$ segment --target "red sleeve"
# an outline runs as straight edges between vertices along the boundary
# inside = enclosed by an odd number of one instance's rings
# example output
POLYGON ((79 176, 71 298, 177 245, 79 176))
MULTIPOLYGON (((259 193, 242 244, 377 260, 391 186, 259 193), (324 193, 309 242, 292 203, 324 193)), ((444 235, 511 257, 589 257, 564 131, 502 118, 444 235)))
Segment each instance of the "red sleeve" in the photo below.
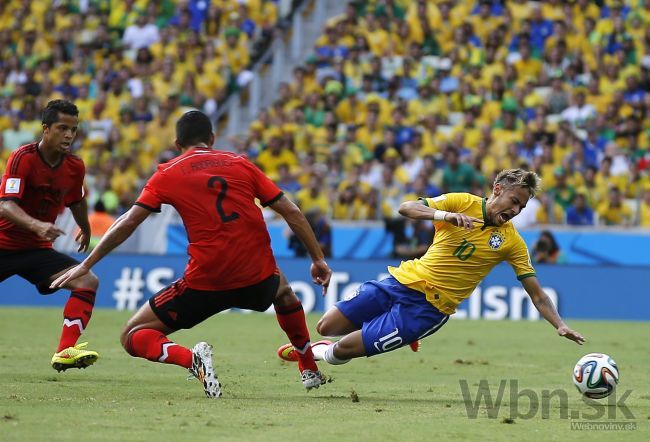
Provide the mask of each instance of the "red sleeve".
POLYGON ((161 176, 159 172, 156 172, 149 180, 144 187, 140 195, 135 203, 137 205, 153 212, 161 212, 161 206, 164 202, 163 198, 161 195, 160 186, 161 176))
POLYGON ((84 188, 85 167, 84 163, 80 159, 76 159, 75 164, 76 171, 75 180, 75 186, 74 190, 68 193, 65 197, 64 203, 66 207, 68 207, 81 201, 85 197, 84 188))
POLYGON ((29 156, 21 149, 12 153, 7 163, 0 187, 0 199, 6 200, 11 199, 19 200, 22 198, 30 168, 29 156))
POLYGON ((283 193, 272 180, 265 175, 258 167, 246 159, 245 162, 251 172, 256 198, 258 198, 264 207, 268 206, 281 198, 283 193))

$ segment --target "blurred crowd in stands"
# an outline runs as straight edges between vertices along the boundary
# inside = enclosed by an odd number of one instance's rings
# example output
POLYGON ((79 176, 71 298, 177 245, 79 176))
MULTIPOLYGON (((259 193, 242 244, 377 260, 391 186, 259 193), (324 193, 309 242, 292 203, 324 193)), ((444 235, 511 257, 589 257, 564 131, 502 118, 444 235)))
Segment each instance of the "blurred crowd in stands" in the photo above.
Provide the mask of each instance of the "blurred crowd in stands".
MULTIPOLYGON (((294 78, 280 87, 278 100, 251 124, 249 137, 234 140, 238 151, 254 159, 305 211, 318 210, 334 220, 392 219, 401 200, 449 192, 488 194, 496 171, 519 166, 537 171, 543 179, 545 191, 514 221, 521 226, 544 224, 650 226, 650 0, 609 1, 547 1, 360 0, 349 3, 345 13, 329 20, 310 57, 293 71, 294 78)), ((409 239, 414 250, 426 234, 416 225, 408 228, 419 233, 409 239)))
MULTIPOLYGON (((504 168, 525 167, 539 172, 545 190, 515 220, 521 226, 543 224, 650 226, 650 0, 561 1, 357 0, 348 3, 344 14, 330 18, 306 63, 294 68, 292 80, 280 85, 277 100, 251 124, 247 135, 232 139, 232 149, 256 162, 317 223, 335 220, 378 220, 395 218, 401 201, 448 192, 488 194, 495 173, 504 168)), ((49 99, 67 97, 80 107, 81 130, 75 148, 86 163, 92 204, 99 199, 111 215, 129 207, 157 163, 173 158, 174 120, 187 109, 198 108, 213 116, 226 95, 246 86, 251 59, 269 43, 278 20, 277 3, 269 0, 103 0, 37 1, 9 0, 0 3, 0 120, 2 165, 17 146, 37 139, 41 130, 39 111, 49 99)), ((418 249, 432 231, 413 223, 406 256, 418 249)))
POLYGON ((0 167, 3 168, 10 153, 20 146, 38 139, 42 131, 40 111, 50 99, 66 98, 74 102, 80 110, 80 127, 74 149, 85 161, 87 172, 86 182, 92 205, 100 198, 107 212, 119 213, 131 205, 143 184, 158 164, 173 157, 174 123, 187 109, 198 108, 213 116, 223 99, 250 80, 249 64, 271 39, 277 20, 277 3, 269 0, 8 0, 0 2, 0 167))

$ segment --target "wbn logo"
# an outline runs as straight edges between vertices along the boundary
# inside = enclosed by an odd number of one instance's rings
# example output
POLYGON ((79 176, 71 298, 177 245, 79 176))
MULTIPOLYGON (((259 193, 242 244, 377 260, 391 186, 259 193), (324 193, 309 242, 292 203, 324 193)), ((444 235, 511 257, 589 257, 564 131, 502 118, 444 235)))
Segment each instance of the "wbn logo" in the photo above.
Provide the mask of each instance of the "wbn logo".
POLYGON ((470 390, 467 380, 459 380, 468 419, 476 419, 483 405, 488 418, 493 419, 498 417, 503 403, 506 386, 509 382, 509 419, 532 419, 540 413, 542 418, 549 418, 552 402, 557 403, 560 419, 582 419, 595 420, 603 418, 615 420, 617 412, 621 412, 625 419, 636 419, 625 403, 633 390, 625 390, 621 396, 617 399, 616 390, 605 400, 596 401, 582 396, 583 401, 591 410, 569 409, 569 397, 567 391, 562 389, 548 390, 542 390, 541 395, 531 389, 525 389, 519 390, 517 379, 500 380, 498 388, 495 393, 492 389, 488 381, 484 379, 480 381, 475 396, 470 390))

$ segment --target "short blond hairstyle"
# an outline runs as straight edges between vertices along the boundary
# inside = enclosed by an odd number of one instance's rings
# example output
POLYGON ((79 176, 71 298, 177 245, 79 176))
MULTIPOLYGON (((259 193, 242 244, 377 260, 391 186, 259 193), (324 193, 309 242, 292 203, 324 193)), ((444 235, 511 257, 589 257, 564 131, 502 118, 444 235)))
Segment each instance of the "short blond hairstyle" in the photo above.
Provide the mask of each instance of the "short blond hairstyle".
POLYGON ((521 169, 504 169, 495 177, 494 184, 499 184, 505 188, 514 187, 519 187, 528 189, 532 197, 535 197, 541 190, 541 178, 534 172, 521 169))

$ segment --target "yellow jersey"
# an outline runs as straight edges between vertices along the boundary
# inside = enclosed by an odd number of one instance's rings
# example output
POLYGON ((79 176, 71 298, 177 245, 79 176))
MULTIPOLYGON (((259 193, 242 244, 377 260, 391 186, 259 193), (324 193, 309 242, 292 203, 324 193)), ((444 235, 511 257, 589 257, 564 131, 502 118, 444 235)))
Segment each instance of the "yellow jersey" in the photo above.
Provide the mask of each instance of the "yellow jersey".
MULTIPOLYGON (((433 243, 422 258, 402 262, 398 267, 388 267, 389 273, 402 284, 425 294, 428 301, 442 313, 453 314, 460 303, 469 297, 478 284, 484 279, 494 266, 504 261, 508 262, 513 268, 519 280, 536 275, 530 259, 528 248, 510 220, 498 228, 487 223, 469 230, 445 222, 435 222, 435 234, 433 243)), ((426 205, 435 209, 464 214, 471 217, 486 220, 486 199, 467 193, 449 193, 433 198, 421 199, 426 205)))

